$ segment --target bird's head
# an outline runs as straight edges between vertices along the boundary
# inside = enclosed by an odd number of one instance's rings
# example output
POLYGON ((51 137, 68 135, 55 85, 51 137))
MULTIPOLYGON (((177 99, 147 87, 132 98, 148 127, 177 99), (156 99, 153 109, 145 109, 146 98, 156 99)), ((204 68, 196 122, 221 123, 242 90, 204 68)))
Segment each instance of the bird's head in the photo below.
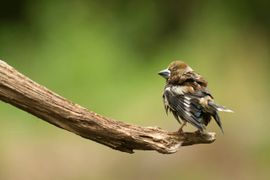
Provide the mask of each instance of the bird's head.
POLYGON ((165 69, 159 72, 158 74, 163 77, 167 80, 171 77, 175 76, 179 76, 178 77, 183 75, 184 73, 188 72, 193 71, 188 65, 181 61, 174 61, 170 63, 167 69, 165 69))

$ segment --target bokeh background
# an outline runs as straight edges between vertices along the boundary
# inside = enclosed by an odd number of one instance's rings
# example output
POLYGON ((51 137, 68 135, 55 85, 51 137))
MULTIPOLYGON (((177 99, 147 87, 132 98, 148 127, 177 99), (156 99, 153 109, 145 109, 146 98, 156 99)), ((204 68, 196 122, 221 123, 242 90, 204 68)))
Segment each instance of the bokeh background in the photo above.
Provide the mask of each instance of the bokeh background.
MULTIPOLYGON (((217 141, 210 145, 199 145, 182 148, 178 153, 170 155, 162 155, 155 152, 137 152, 131 155, 113 150, 55 127, 5 103, 0 102, 0 179, 28 179, 99 179, 103 180, 164 179, 270 179, 270 165, 269 102, 270 26, 269 2, 265 0, 189 1, 163 0, 134 1, 115 0, 111 1, 85 0, 70 1, 52 0, 13 0, 1 3, 0 20, 0 57, 18 70, 32 79, 74 102, 108 117, 143 126, 158 126, 171 131, 177 130, 179 126, 171 115, 166 116, 163 108, 161 96, 165 81, 157 75, 158 71, 165 68, 172 60, 182 59, 209 81, 209 87, 217 102, 235 110, 233 114, 221 114, 225 132, 224 136, 213 121, 207 130, 217 132, 217 141)), ((193 131, 192 126, 185 129, 193 131)))

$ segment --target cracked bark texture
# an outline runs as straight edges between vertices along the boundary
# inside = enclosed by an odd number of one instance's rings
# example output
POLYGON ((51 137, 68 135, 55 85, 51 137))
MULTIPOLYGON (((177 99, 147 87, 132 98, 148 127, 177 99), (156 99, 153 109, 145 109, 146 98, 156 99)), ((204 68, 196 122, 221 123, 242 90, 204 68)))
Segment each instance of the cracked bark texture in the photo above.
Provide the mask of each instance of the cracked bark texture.
POLYGON ((160 128, 154 127, 142 127, 118 121, 102 116, 68 100, 51 91, 28 78, 0 59, 0 100, 1 100, 27 112, 43 120, 60 128, 67 130, 80 136, 123 152, 132 153, 136 150, 154 150, 160 153, 169 154, 177 152, 181 146, 185 146, 197 144, 208 144, 215 141, 215 133, 209 132, 210 133, 187 132, 180 134, 173 132, 169 132, 160 128))

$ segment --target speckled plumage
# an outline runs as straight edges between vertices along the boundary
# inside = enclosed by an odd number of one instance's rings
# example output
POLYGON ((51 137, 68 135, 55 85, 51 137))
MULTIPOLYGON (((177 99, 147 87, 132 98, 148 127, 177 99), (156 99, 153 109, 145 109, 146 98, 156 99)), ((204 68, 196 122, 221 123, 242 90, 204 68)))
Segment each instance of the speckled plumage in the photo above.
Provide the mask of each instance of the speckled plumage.
MULTIPOLYGON (((201 131, 204 131, 211 119, 213 117, 222 131, 223 132, 222 124, 218 115, 218 111, 232 112, 232 111, 222 106, 215 104, 213 97, 207 88, 207 81, 200 75, 193 71, 188 65, 181 61, 173 61, 168 68, 160 72, 159 75, 163 76, 166 80, 166 84, 164 90, 163 96, 163 100, 166 112, 170 111, 174 116, 179 123, 184 122, 184 125, 186 122, 191 124, 201 131)), ((182 132, 183 125, 178 131, 182 132)))

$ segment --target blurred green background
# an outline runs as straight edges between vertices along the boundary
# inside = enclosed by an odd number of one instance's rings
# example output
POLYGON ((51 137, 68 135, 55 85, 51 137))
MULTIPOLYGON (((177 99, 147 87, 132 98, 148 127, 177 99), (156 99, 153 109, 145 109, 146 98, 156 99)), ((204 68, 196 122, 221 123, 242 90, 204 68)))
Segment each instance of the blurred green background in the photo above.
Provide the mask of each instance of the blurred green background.
MULTIPOLYGON (((2 59, 30 78, 69 99, 100 114, 127 122, 144 126, 158 126, 171 131, 177 130, 179 126, 171 115, 166 116, 161 97, 165 81, 156 74, 159 70, 164 69, 172 60, 182 59, 209 81, 209 87, 217 102, 235 110, 233 114, 221 114, 225 132, 224 136, 213 121, 207 130, 217 132, 217 141, 210 145, 199 145, 181 148, 178 153, 170 155, 162 155, 155 152, 137 152, 132 155, 118 152, 55 127, 5 103, 0 102, 0 179, 99 179, 103 180, 138 179, 270 179, 270 142, 268 110, 270 106, 269 95, 270 21, 269 2, 265 0, 213 1, 185 1, 167 0, 132 1, 116 0, 111 1, 85 0, 70 1, 52 0, 13 0, 1 3, 0 20, 0 59, 2 59)), ((195 130, 189 126, 186 130, 195 130)))

